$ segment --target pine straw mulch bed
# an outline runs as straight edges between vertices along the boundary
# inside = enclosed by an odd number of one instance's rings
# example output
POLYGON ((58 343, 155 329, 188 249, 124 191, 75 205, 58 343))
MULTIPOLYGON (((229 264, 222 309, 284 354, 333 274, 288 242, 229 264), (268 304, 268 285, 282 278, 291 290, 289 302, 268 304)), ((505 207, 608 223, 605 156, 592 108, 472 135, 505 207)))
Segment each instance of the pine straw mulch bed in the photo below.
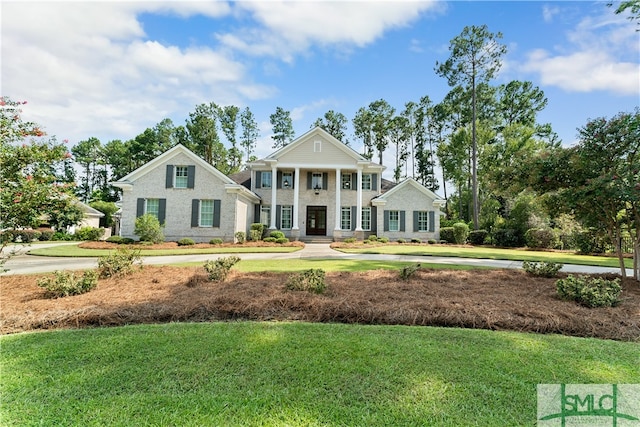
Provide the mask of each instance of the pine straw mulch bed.
POLYGON ((241 273, 233 270, 225 283, 209 282, 202 267, 146 266, 141 270, 122 278, 101 279, 97 287, 87 294, 56 299, 47 298, 46 291, 36 285, 37 275, 0 277, 0 334, 42 329, 75 328, 183 321, 198 322, 228 320, 277 320, 379 324, 425 325, 548 333, 640 342, 640 284, 632 279, 623 283, 622 303, 615 307, 591 309, 557 298, 554 279, 532 277, 520 270, 469 270, 465 271, 421 269, 407 281, 400 280, 398 271, 339 272, 326 274, 327 291, 321 295, 284 289, 289 273, 241 273))

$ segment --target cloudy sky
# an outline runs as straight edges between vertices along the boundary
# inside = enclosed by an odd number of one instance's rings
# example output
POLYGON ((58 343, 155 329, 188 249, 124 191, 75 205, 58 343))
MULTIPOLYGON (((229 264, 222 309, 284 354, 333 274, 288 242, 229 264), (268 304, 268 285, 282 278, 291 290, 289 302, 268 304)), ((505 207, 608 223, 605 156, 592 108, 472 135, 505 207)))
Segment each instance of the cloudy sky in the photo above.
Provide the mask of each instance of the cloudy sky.
POLYGON ((487 24, 491 32, 501 32, 508 51, 494 85, 514 80, 530 80, 544 91, 550 103, 539 119, 551 123, 567 146, 575 141, 576 129, 589 119, 632 110, 640 104, 640 35, 635 24, 598 1, 503 1, 495 2, 473 1, 360 1, 342 2, 288 1, 233 2, 213 1, 104 1, 37 2, 21 0, 1 2, 1 94, 16 100, 25 100, 24 117, 42 125, 49 134, 72 143, 95 136, 105 143, 114 139, 129 140, 167 117, 180 126, 198 104, 211 102, 252 108, 262 130, 257 154, 264 155, 271 151, 269 115, 279 106, 291 111, 296 135, 302 135, 316 119, 332 108, 352 119, 357 110, 382 97, 398 110, 427 94, 436 103, 451 89, 434 71, 435 62, 447 60, 449 41, 467 26, 487 24))

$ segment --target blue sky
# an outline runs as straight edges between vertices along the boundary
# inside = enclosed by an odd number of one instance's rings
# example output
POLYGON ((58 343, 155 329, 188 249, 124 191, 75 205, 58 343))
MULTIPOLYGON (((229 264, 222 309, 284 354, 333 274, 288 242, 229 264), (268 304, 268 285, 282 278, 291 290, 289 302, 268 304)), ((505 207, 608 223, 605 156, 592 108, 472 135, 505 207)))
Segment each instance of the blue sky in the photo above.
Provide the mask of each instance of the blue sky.
MULTIPOLYGON (((352 119, 357 109, 383 97, 400 112, 406 103, 426 95, 438 103, 450 89, 445 79, 434 74, 435 62, 447 60, 449 41, 469 25, 487 25, 492 32, 501 32, 508 51, 494 84, 527 79, 544 91, 550 103, 538 120, 550 123, 567 146, 575 142, 576 129, 593 117, 610 117, 621 111, 633 111, 640 103, 640 36, 635 23, 617 15, 602 1, 563 1, 343 2, 240 2, 205 1, 31 2, 2 1, 1 94, 25 101, 24 116, 40 124, 59 140, 68 139, 70 144, 95 136, 105 143, 113 139, 128 140, 167 117, 180 126, 197 104, 212 102, 222 105, 250 106, 262 128, 257 151, 259 157, 271 152, 269 115, 279 106, 291 112, 296 136, 304 134, 316 119, 332 108, 352 119)), ((348 134, 354 148, 359 149, 350 127, 348 134)))

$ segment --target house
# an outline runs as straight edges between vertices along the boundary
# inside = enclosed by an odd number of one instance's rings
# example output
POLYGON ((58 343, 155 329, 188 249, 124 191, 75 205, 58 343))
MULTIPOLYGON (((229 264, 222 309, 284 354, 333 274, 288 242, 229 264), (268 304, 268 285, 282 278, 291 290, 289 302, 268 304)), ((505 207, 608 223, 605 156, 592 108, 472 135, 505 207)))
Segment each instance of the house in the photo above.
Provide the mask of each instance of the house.
POLYGON ((321 238, 340 240, 348 237, 365 238, 370 235, 386 236, 392 239, 404 238, 439 239, 440 210, 445 201, 410 177, 396 186, 381 177, 385 167, 370 161, 320 128, 316 127, 269 156, 249 164, 248 170, 229 178, 179 144, 112 185, 123 189, 121 235, 133 238, 135 218, 145 213, 153 213, 164 225, 167 241, 190 237, 197 241, 208 241, 215 236, 231 242, 238 231, 248 232, 251 222, 262 222, 269 230, 281 230, 292 240, 321 238))

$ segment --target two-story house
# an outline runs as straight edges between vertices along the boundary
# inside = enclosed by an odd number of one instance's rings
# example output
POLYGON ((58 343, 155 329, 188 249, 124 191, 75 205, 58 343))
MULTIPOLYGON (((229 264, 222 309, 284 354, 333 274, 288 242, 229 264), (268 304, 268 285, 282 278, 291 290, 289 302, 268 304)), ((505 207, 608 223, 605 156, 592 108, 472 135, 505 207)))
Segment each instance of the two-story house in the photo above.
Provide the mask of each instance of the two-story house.
POLYGON ((382 178, 384 166, 371 162, 320 128, 314 128, 283 148, 260 160, 250 163, 247 171, 228 178, 183 146, 177 146, 113 184, 123 189, 121 235, 132 238, 136 217, 148 212, 156 215, 165 226, 167 241, 190 237, 197 241, 207 241, 215 237, 232 242, 237 231, 247 232, 252 222, 261 222, 272 230, 281 230, 292 240, 316 238, 322 236, 336 241, 349 237, 364 238, 370 235, 386 236, 393 240, 401 238, 439 239, 440 210, 445 201, 411 178, 394 186, 382 178))

